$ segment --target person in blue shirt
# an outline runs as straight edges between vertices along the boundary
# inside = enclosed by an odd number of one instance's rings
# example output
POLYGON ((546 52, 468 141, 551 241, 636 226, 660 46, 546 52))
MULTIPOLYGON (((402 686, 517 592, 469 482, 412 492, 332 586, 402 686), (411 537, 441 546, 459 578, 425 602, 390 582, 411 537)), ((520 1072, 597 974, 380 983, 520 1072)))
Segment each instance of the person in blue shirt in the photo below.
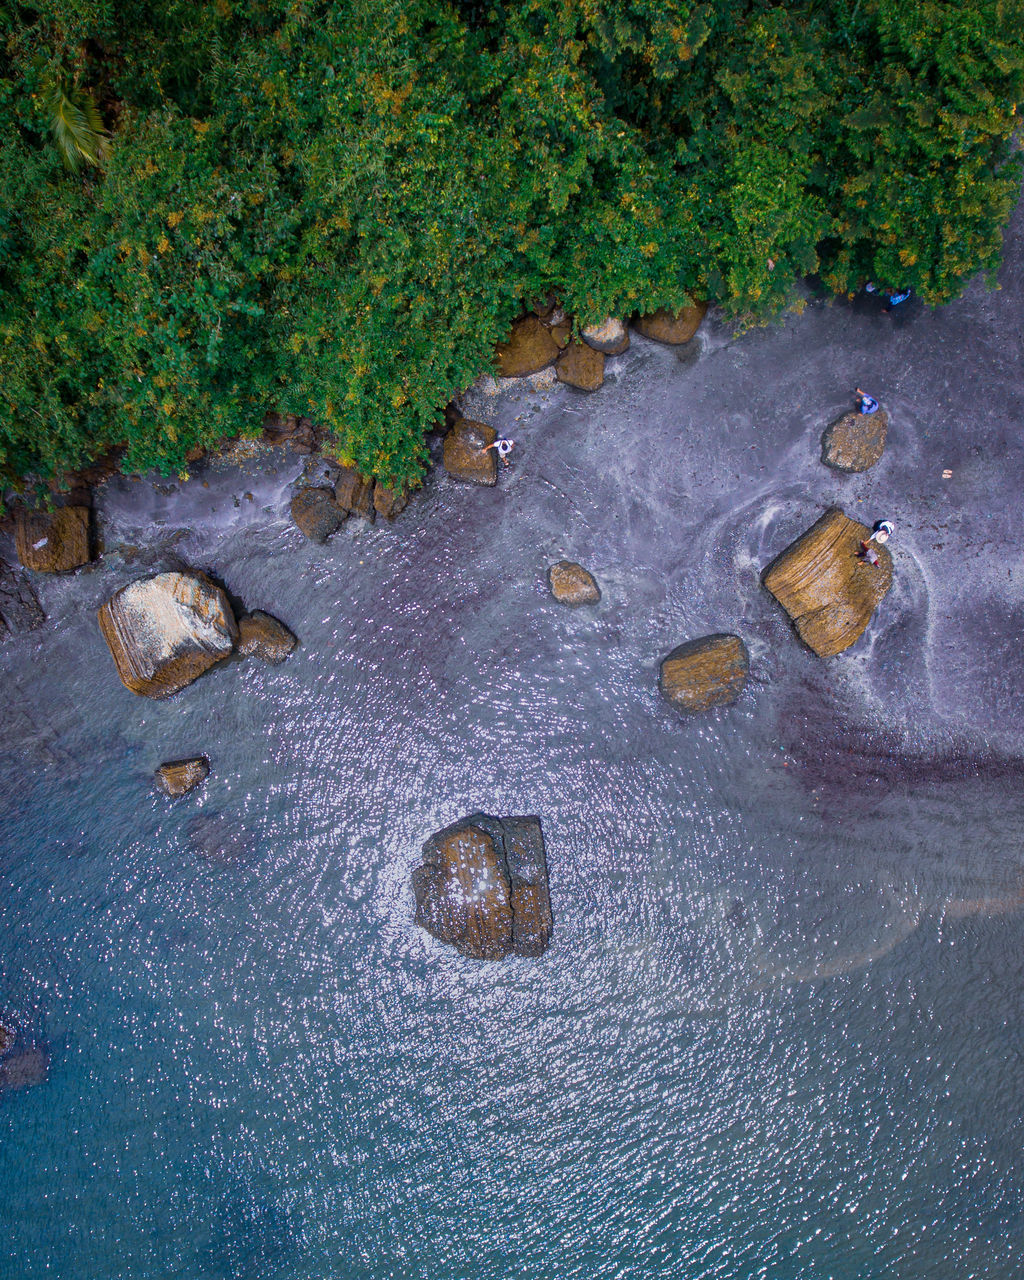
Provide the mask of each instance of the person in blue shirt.
POLYGON ((859 399, 859 409, 861 414, 870 414, 876 412, 879 408, 879 402, 873 397, 863 392, 860 388, 856 388, 856 393, 859 399))

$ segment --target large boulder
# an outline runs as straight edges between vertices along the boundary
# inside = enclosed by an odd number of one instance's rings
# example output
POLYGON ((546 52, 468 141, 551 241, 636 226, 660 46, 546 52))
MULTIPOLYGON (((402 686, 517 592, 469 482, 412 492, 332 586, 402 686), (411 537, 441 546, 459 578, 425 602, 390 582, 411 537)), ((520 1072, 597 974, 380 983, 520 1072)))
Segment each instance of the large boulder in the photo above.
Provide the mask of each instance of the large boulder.
POLYGON ((98 614, 101 630, 112 654, 121 680, 132 692, 158 699, 170 697, 231 653, 238 634, 232 609, 223 591, 201 573, 167 572, 129 584, 103 605, 98 614))
POLYGON ((848 473, 864 472, 879 461, 883 454, 887 436, 888 418, 884 410, 880 409, 873 413, 865 414, 855 411, 847 413, 828 426, 822 437, 822 461, 831 468, 848 473))
POLYGON ((630 342, 628 330, 619 318, 610 317, 599 324, 585 327, 581 333, 583 341, 596 350, 606 355, 617 355, 628 349, 630 342))
POLYGON ((707 309, 707 302, 700 302, 676 312, 660 309, 653 313, 635 318, 632 323, 637 332, 648 338, 667 344, 676 345, 687 342, 695 335, 703 319, 707 309))
POLYGON ((744 642, 737 636, 729 634, 717 634, 683 643, 674 649, 661 663, 660 686, 663 696, 677 709, 686 713, 698 713, 718 705, 730 704, 738 698, 745 686, 749 670, 749 656, 744 642))
POLYGON ((332 490, 318 487, 304 487, 293 496, 290 506, 291 516, 296 525, 307 538, 317 544, 323 544, 334 534, 348 515, 338 507, 332 490))
POLYGON ((575 606, 598 603, 601 598, 600 588, 592 575, 578 564, 564 560, 550 566, 548 573, 550 590, 555 599, 564 604, 575 606))
POLYGON ((484 450, 497 439, 497 432, 491 427, 481 422, 460 418, 454 424, 444 439, 443 450, 443 464, 447 472, 457 479, 476 484, 492 486, 497 483, 497 459, 495 450, 484 450))
POLYGON ((90 561, 89 538, 92 512, 86 506, 66 506, 50 511, 19 511, 15 527, 15 540, 18 559, 24 567, 37 572, 50 573, 70 572, 90 561))
POLYGON ((372 521, 375 514, 373 496, 374 480, 365 480, 353 466, 342 466, 334 491, 335 501, 339 509, 348 514, 355 515, 372 521))
POLYGON ((423 865, 414 871, 412 880, 416 903, 415 922, 441 941, 451 944, 462 954, 477 959, 502 959, 509 955, 538 956, 547 948, 552 926, 545 851, 540 822, 536 817, 495 818, 478 812, 432 836, 423 847, 423 865))
POLYGON ((34 630, 44 624, 45 616, 32 587, 24 576, 16 572, 0 559, 0 624, 0 639, 8 629, 12 633, 34 630))
POLYGON ((273 665, 281 664, 297 646, 297 639, 284 624, 272 616, 260 610, 255 610, 239 619, 237 653, 242 657, 255 657, 273 665))
POLYGON ((167 796, 176 797, 186 794, 202 784, 209 775, 210 770, 208 760, 204 757, 194 758, 164 763, 155 771, 154 782, 157 789, 167 796))
POLYGON ((764 571, 762 582, 790 616, 801 639, 821 658, 835 655, 850 647, 864 631, 874 610, 889 590, 892 582, 892 559, 886 546, 877 544, 878 565, 871 565, 860 558, 861 543, 871 535, 868 527, 847 517, 840 509, 831 509, 785 550, 764 571))
POLYGON ((595 391, 603 385, 605 358, 604 354, 585 343, 573 341, 569 343, 559 356, 555 367, 558 380, 564 383, 586 391, 595 391))
POLYGON ((496 345, 495 352, 500 377, 519 377, 538 372, 554 362, 561 348, 558 338, 536 315, 529 315, 516 321, 513 325, 509 341, 496 345))

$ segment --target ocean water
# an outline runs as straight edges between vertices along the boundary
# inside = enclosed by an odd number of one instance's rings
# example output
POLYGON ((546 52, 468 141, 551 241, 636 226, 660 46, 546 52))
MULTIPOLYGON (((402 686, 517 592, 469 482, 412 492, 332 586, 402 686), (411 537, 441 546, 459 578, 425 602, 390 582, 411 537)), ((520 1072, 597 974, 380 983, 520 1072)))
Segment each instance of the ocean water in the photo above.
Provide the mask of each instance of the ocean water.
POLYGON ((713 315, 694 343, 677 351, 637 339, 593 397, 563 389, 471 396, 466 407, 517 438, 514 462, 494 491, 459 486, 438 471, 393 526, 347 524, 325 548, 308 545, 287 520, 288 489, 305 464, 284 451, 199 469, 189 482, 116 481, 99 496, 105 558, 73 579, 38 582, 48 627, 0 647, 0 1012, 52 1055, 48 1082, 0 1097, 0 1277, 90 1280, 710 1280, 1014 1280, 1024 1244, 1024 772, 1022 490, 1024 221, 1015 219, 997 293, 978 284, 943 312, 817 301, 776 327, 739 336, 713 315), (556 930, 545 957, 486 965, 459 958, 413 926, 409 877, 428 834, 474 809, 542 817, 556 930), (165 704, 134 697, 118 683, 94 610, 125 581, 183 563, 212 572, 241 604, 279 615, 302 641, 285 666, 228 663, 165 704), (804 650, 758 580, 763 565, 832 503, 867 520, 894 519, 895 586, 857 646, 826 663, 804 650), (678 642, 720 630, 740 633, 752 652, 751 682, 736 706, 684 721, 659 699, 657 664, 678 642), (869 474, 841 477, 819 463, 819 436, 858 384, 878 395, 892 415, 887 455, 869 474), (561 557, 586 564, 604 590, 597 608, 568 612, 547 595, 546 568, 561 557), (208 784, 177 803, 153 795, 150 775, 159 762, 202 751, 212 762, 208 784))

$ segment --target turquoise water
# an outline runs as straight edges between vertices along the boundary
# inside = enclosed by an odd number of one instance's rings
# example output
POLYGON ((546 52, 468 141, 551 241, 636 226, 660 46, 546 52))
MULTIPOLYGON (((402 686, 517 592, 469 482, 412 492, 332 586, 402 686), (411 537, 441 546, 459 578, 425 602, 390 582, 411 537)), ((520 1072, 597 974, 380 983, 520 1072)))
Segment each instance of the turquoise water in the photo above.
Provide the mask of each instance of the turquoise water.
POLYGON ((1024 1230, 1024 1034, 1024 748, 1019 641, 1024 592, 1019 556, 1020 248, 1014 240, 1001 292, 892 321, 856 307, 816 307, 778 329, 736 338, 718 322, 682 353, 637 341, 593 398, 559 390, 476 400, 476 408, 517 435, 517 463, 496 491, 466 490, 437 475, 393 527, 346 528, 324 549, 306 545, 285 519, 294 456, 212 467, 172 494, 124 481, 101 498, 107 554, 99 567, 70 581, 39 583, 49 627, 0 649, 6 728, 0 758, 0 1013, 52 1054, 48 1082, 0 1097, 0 1276, 14 1280, 318 1280, 322 1277, 854 1280, 1017 1277, 1024 1230), (543 959, 487 965, 460 959, 413 927, 409 875, 430 832, 475 809, 542 815, 556 931, 543 959), (133 697, 117 683, 93 609, 124 581, 179 561, 211 571, 244 603, 281 616, 302 642, 283 668, 229 664, 164 705, 133 697), (828 664, 803 651, 757 579, 761 566, 829 504, 897 523, 895 588, 858 646, 828 664), (682 639, 736 629, 752 650, 752 680, 737 707, 683 722, 657 696, 657 662, 682 639), (847 402, 849 382, 872 388, 894 415, 887 458, 865 477, 835 477, 817 462, 820 430, 847 402), (605 594, 595 611, 565 612, 545 595, 546 566, 566 555, 593 570, 605 594), (210 755, 213 776, 201 791, 174 804, 150 793, 152 768, 195 750, 210 755))

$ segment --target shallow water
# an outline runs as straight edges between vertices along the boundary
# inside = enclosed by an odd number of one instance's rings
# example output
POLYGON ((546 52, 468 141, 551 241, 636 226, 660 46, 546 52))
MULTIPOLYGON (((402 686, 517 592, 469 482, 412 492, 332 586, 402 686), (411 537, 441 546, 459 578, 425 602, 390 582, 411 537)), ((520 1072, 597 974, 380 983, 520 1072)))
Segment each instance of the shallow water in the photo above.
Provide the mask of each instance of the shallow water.
POLYGON ((0 753, 0 1011, 51 1048, 50 1081, 0 1098, 0 1277, 144 1280, 525 1277, 823 1280, 1017 1277, 1024 1230, 1021 1099, 1024 1094, 1024 714, 1020 650, 1024 581, 1019 545, 1024 358, 1021 329, 1024 224, 1017 215, 999 293, 978 285, 943 313, 815 303, 780 327, 737 337, 713 317, 691 347, 676 351, 636 339, 594 397, 563 390, 472 398, 468 407, 516 436, 515 465, 492 491, 460 487, 437 473, 394 526, 346 527, 323 549, 306 544, 285 516, 302 460, 284 453, 206 468, 186 484, 117 481, 100 496, 106 558, 73 580, 40 582, 48 628, 0 649, 5 732, 0 753), (556 932, 543 959, 484 965, 458 958, 413 927, 409 875, 428 834, 475 808, 543 817, 556 932), (123 582, 182 562, 212 572, 243 605, 279 615, 302 641, 283 668, 228 663, 167 704, 136 698, 118 684, 93 612, 123 582), (832 502, 868 520, 894 518, 896 585, 857 647, 826 663, 803 650, 757 578, 765 563, 832 502), (684 638, 735 629, 752 651, 752 680, 737 706, 684 722, 657 695, 658 661, 684 638), (858 383, 877 394, 893 415, 886 458, 866 476, 838 477, 819 464, 819 434, 858 383), (546 566, 564 556, 590 567, 605 593, 597 609, 566 612, 546 594, 546 566), (199 751, 210 755, 213 775, 201 791, 173 804, 150 793, 156 764, 199 751))

